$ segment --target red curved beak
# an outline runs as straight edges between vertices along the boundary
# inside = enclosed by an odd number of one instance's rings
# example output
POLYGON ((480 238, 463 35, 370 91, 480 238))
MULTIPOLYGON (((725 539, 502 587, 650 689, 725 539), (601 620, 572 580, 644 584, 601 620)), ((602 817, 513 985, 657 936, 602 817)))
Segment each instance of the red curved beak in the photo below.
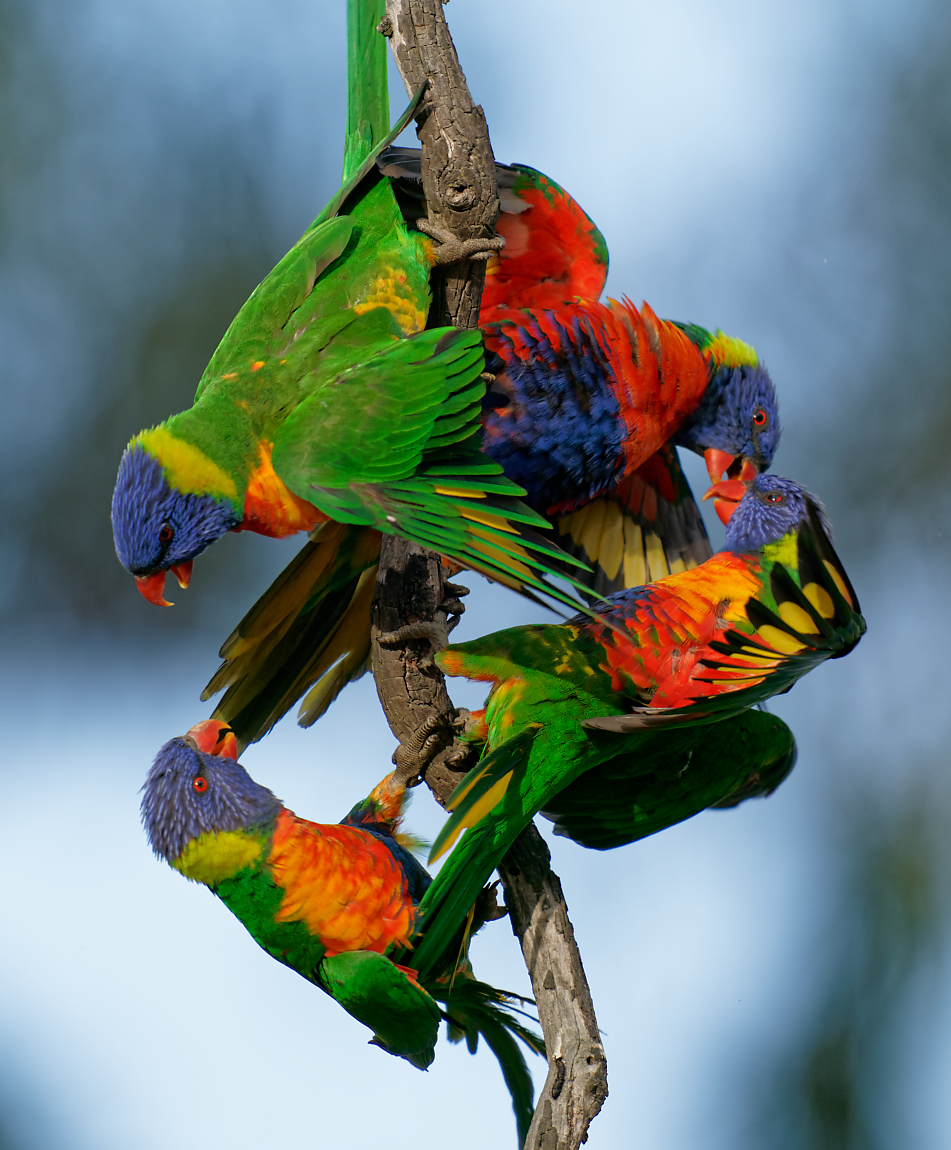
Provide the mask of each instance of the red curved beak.
MULTIPOLYGON (((135 576, 136 585, 143 597, 149 602, 158 606, 172 606, 173 604, 164 598, 164 589, 167 571, 161 570, 145 576, 135 576)), ((193 560, 189 560, 172 566, 168 569, 177 580, 180 587, 184 590, 189 585, 193 566, 193 560)))
POLYGON ((181 589, 186 589, 190 582, 193 566, 193 560, 189 560, 181 563, 170 566, 170 570, 177 580, 181 589))
POLYGON ((713 484, 703 496, 703 500, 714 498, 714 509, 724 526, 728 523, 736 507, 747 491, 748 483, 738 480, 728 479, 713 484))
POLYGON ((728 473, 736 457, 716 448, 709 448, 704 453, 704 460, 712 483, 717 484, 724 472, 728 473))
POLYGON ((162 570, 143 576, 135 576, 136 585, 139 591, 148 602, 158 606, 172 606, 173 604, 164 599, 164 590, 166 571, 162 570))
POLYGON ((238 755, 236 738, 229 725, 219 720, 210 719, 202 721, 190 728, 185 737, 193 740, 199 750, 207 754, 231 758, 237 761, 238 755))

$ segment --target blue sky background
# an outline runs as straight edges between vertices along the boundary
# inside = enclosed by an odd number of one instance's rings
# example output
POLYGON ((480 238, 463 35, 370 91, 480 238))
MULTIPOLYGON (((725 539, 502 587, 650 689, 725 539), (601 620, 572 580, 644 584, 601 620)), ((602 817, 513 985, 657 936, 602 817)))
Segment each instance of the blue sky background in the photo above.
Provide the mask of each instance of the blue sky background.
MULTIPOLYGON (((556 839, 553 845, 605 1036, 611 1093, 588 1146, 658 1150, 937 1150, 951 1141, 951 980, 948 976, 948 612, 951 299, 951 22, 936 0, 800 0, 547 3, 453 0, 446 11, 474 97, 484 105, 497 158, 534 164, 570 189, 603 230, 611 250, 610 294, 646 299, 659 314, 723 329, 756 345, 779 387, 785 435, 774 465, 825 499, 870 632, 850 658, 821 668, 773 707, 796 731, 801 757, 792 778, 769 800, 701 817, 624 851, 595 854, 556 839)), ((187 405, 199 374, 237 307, 337 186, 345 109, 343 1, 1 0, 0 337, 4 351, 0 580, 4 921, 0 968, 0 1148, 14 1150, 251 1148, 267 1140, 368 1150, 385 1137, 466 1148, 513 1144, 512 1119, 494 1060, 443 1043, 428 1075, 365 1045, 368 1035, 321 994, 260 952, 220 904, 152 859, 138 822, 138 789, 157 746, 208 713, 198 699, 222 638, 296 545, 236 535, 198 561, 193 585, 169 613, 147 607, 113 556, 107 512, 119 451, 133 432, 187 405)), ((336 820, 387 771, 393 744, 366 679, 308 733, 286 723, 243 759, 249 771, 305 817, 336 820)), ((478 974, 516 991, 528 989, 522 961, 505 921, 489 927, 473 948, 478 974)), ((475 575, 460 639, 537 616, 475 575)), ((411 825, 432 836, 441 819, 430 797, 417 796, 411 825)), ((460 686, 457 702, 477 703, 481 691, 460 686)))

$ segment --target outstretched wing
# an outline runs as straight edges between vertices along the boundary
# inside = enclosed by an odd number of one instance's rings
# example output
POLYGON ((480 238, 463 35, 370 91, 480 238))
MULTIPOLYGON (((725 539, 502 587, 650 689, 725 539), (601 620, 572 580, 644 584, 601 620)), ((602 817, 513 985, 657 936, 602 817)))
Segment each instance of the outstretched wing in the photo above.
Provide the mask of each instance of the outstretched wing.
MULTIPOLYGON (((541 593, 576 607, 575 600, 545 580, 549 556, 565 561, 564 553, 534 532, 548 528, 545 520, 517 501, 524 491, 479 451, 479 423, 483 393, 481 333, 455 329, 431 329, 389 344, 360 364, 345 369, 322 385, 285 420, 275 444, 274 468, 290 488, 335 520, 400 535, 524 593, 541 593)), ((369 323, 381 308, 360 317, 369 323)))
POLYGON ((556 823, 555 832, 591 849, 606 850, 642 839, 687 819, 710 807, 732 807, 749 798, 770 793, 787 777, 795 762, 796 748, 792 732, 778 717, 751 709, 715 724, 646 735, 634 752, 627 751, 593 767, 553 797, 543 814, 556 823))
POLYGON ((769 576, 769 593, 750 599, 744 606, 753 633, 733 629, 708 644, 709 654, 701 658, 691 678, 693 703, 677 709, 642 707, 626 715, 595 718, 585 721, 586 728, 621 733, 654 728, 716 721, 790 689, 798 679, 829 658, 839 658, 851 652, 867 628, 854 591, 814 508, 810 508, 808 521, 798 530, 795 570, 776 562, 769 576))
MULTIPOLYGON (((255 289, 230 325, 201 378, 196 394, 196 401, 209 389, 236 372, 246 372, 252 364, 267 360, 272 353, 272 346, 296 310, 307 300, 318 278, 346 249, 353 231, 352 221, 346 216, 315 225, 304 235, 255 289)), ((341 319, 341 327, 346 321, 345 314, 341 319)))
POLYGON ((446 439, 464 438, 475 429, 481 391, 482 345, 480 332, 447 328, 424 331, 404 339, 388 338, 390 318, 385 309, 375 308, 353 319, 345 341, 340 335, 314 365, 312 393, 295 407, 284 420, 275 442, 273 464, 283 481, 302 498, 314 499, 314 490, 343 488, 353 484, 384 484, 410 477, 421 464, 424 452, 446 439), (354 353, 364 345, 368 352, 362 356, 354 353))

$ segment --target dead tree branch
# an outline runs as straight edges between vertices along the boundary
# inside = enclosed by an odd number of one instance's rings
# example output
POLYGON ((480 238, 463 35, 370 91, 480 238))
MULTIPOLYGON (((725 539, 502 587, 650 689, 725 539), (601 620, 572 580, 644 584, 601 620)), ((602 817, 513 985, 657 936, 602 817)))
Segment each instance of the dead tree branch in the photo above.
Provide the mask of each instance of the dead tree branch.
MULTIPOLYGON (((549 1056, 549 1071, 525 1146, 527 1150, 574 1150, 587 1139, 587 1129, 607 1095, 606 1064, 590 995, 560 883, 550 868, 547 848, 533 826, 518 839, 500 867, 512 924, 530 973, 549 1056)), ((472 101, 445 22, 441 0, 387 0, 387 15, 382 25, 409 93, 427 78, 430 83, 417 131, 423 147, 423 182, 432 233, 462 240, 493 238, 499 210, 494 162, 483 112, 472 101)), ((446 608, 454 593, 437 556, 402 539, 385 537, 373 614, 372 668, 389 727, 408 750, 421 724, 453 712, 443 677, 431 662, 431 650, 446 633, 446 608)), ((477 327, 485 263, 467 259, 435 270, 429 326, 477 327)), ((447 749, 426 770, 426 782, 443 805, 463 773, 447 749)))

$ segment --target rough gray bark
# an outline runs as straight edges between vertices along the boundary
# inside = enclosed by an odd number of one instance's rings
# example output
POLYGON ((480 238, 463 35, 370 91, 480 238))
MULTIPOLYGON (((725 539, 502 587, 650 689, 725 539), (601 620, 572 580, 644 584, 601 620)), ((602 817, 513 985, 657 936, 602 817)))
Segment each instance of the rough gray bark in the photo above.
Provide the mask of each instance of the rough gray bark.
MULTIPOLYGON (((560 883, 551 870, 548 850, 535 828, 530 826, 516 841, 500 868, 514 932, 519 939, 532 982, 549 1057, 549 1070, 524 1150, 575 1150, 587 1139, 587 1129, 607 1095, 606 1062, 592 1003, 560 883)), ((444 18, 441 0, 387 0, 387 15, 380 28, 388 37, 408 93, 428 79, 429 88, 417 131, 423 147, 423 178, 430 223, 461 240, 492 238, 499 212, 494 163, 483 111, 472 103, 444 18)), ((405 755, 418 751, 417 730, 453 712, 444 679, 430 659, 432 648, 443 644, 453 591, 438 557, 402 539, 384 538, 374 608, 371 664, 384 711, 405 755)), ((428 325, 477 326, 484 271, 482 261, 461 261, 434 272, 434 302, 428 325)), ((446 749, 426 769, 426 783, 443 805, 465 771, 446 749)))
MULTIPOLYGON (((423 183, 431 222, 461 239, 493 238, 499 209, 492 150, 483 110, 473 103, 447 27, 440 0, 386 0, 389 44, 409 94, 425 80, 429 81, 423 116, 418 119, 418 135, 423 148, 423 183)), ((429 326, 449 324, 464 327, 478 327, 478 316, 485 268, 482 262, 464 262, 437 269, 433 278, 434 299, 429 326)))
POLYGON ((563 1150, 586 1141, 588 1127, 607 1097, 607 1066, 590 993, 558 876, 551 870, 549 849, 533 825, 521 834, 498 867, 514 934, 519 939, 529 973, 547 1048, 549 1071, 524 1145, 541 1150, 563 1150))

